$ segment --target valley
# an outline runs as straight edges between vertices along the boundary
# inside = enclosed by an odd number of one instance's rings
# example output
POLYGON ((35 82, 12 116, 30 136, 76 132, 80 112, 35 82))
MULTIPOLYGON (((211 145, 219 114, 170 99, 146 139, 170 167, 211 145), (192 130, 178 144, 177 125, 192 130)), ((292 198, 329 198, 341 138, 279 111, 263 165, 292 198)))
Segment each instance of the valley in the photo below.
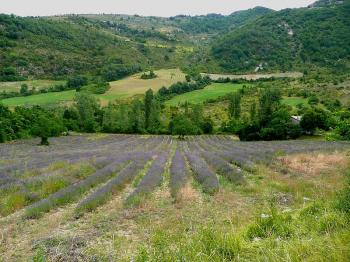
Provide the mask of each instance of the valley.
MULTIPOLYGON (((235 8, 221 13, 196 14, 208 3, 176 3, 187 11, 168 18, 164 14, 169 10, 160 11, 164 3, 140 2, 133 6, 128 2, 112 2, 136 10, 145 4, 142 13, 118 14, 121 9, 109 8, 111 14, 96 10, 108 6, 104 0, 87 2, 67 12, 57 11, 73 7, 71 1, 61 0, 53 15, 19 16, 7 12, 0 15, 0 262, 35 261, 71 262, 82 261, 218 261, 350 261, 350 1, 320 0, 303 7, 281 1, 270 1, 269 7, 251 6, 251 1, 235 1, 235 8), (158 16, 144 16, 149 10, 158 12, 158 16), (237 11, 239 3, 251 9, 237 11), (190 5, 197 7, 195 14, 190 5), (89 13, 90 5, 96 7, 89 13)), ((31 0, 26 12, 52 8, 56 2, 38 4, 31 0)), ((24 1, 16 9, 25 7, 24 1)))

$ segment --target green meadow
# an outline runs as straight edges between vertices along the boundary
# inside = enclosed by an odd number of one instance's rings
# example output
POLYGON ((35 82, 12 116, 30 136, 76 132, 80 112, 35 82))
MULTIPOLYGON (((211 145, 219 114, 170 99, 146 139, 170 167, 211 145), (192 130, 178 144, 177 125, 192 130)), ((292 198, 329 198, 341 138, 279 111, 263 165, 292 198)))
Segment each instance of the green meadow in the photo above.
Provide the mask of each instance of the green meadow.
POLYGON ((223 96, 236 91, 243 87, 243 84, 221 83, 214 83, 201 90, 197 90, 179 95, 174 97, 170 100, 166 102, 167 105, 174 106, 186 102, 197 104, 205 102, 211 99, 216 99, 223 96))

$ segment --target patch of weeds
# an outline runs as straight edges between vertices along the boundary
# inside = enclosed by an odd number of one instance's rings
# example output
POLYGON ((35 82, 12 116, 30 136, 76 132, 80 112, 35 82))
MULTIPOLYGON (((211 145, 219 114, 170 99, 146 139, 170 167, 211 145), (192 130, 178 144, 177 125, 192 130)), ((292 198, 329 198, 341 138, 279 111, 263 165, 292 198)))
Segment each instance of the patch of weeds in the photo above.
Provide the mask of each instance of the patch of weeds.
POLYGON ((326 209, 326 208, 323 203, 319 202, 315 202, 310 205, 302 209, 299 214, 301 218, 315 218, 316 216, 320 217, 322 213, 324 213, 326 209))
POLYGON ((51 260, 58 261, 90 261, 88 257, 83 254, 83 250, 86 246, 86 241, 81 237, 51 237, 38 240, 33 243, 33 247, 36 252, 36 254, 33 259, 35 261, 53 261, 51 260))
POLYGON ((18 210, 24 207, 27 203, 27 199, 25 194, 21 192, 16 192, 18 193, 14 193, 10 194, 1 200, 0 205, 0 213, 2 216, 6 216, 13 213, 18 210))
POLYGON ((41 186, 41 192, 40 194, 42 198, 45 198, 63 188, 67 186, 68 185, 68 181, 67 181, 63 178, 51 178, 53 179, 44 180, 41 186))
POLYGON ((74 177, 75 178, 80 180, 86 178, 94 172, 97 170, 89 164, 80 164, 78 165, 72 166, 67 174, 74 177))
POLYGON ((246 235, 250 240, 257 239, 263 239, 273 237, 288 238, 292 236, 294 231, 292 227, 292 218, 290 214, 286 214, 278 213, 276 209, 272 207, 270 214, 263 214, 257 218, 255 223, 249 226, 246 235))
POLYGON ((201 243, 202 249, 201 251, 209 257, 213 255, 220 257, 224 261, 231 261, 238 257, 239 253, 241 249, 241 243, 240 239, 236 236, 232 234, 226 234, 217 232, 210 228, 209 229, 205 229, 200 232, 198 241, 201 243))
POLYGON ((326 214, 320 218, 319 227, 319 231, 322 233, 328 233, 328 234, 338 230, 346 227, 347 225, 347 221, 344 215, 335 212, 326 213, 326 214))
POLYGON ((127 198, 124 203, 124 206, 127 208, 138 206, 140 206, 143 201, 148 198, 149 194, 147 193, 139 193, 127 198))
POLYGON ((64 161, 59 161, 61 162, 57 162, 50 165, 49 166, 47 169, 49 171, 54 171, 64 168, 68 165, 68 163, 64 161))
POLYGON ((347 183, 344 189, 339 193, 336 204, 336 208, 340 211, 346 214, 349 219, 350 219, 350 170, 347 170, 346 175, 347 183))
POLYGON ((149 246, 144 245, 140 247, 137 252, 137 256, 133 259, 136 261, 211 261, 233 261, 239 258, 242 247, 242 240, 237 236, 230 233, 225 233, 213 227, 209 227, 207 228, 201 228, 193 235, 189 239, 186 233, 178 235, 169 235, 166 231, 160 230, 155 231, 151 237, 149 246))
POLYGON ((137 187, 141 181, 143 177, 147 172, 151 166, 154 160, 151 160, 147 162, 143 169, 143 170, 140 171, 133 181, 132 184, 133 187, 137 187))

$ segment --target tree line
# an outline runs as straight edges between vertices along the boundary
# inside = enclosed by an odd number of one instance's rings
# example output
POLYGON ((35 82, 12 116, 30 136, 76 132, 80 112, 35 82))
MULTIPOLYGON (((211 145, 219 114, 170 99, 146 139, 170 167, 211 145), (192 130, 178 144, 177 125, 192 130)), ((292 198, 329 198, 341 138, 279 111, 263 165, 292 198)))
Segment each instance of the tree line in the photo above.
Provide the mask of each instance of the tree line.
POLYGON ((213 124, 210 119, 204 117, 202 106, 198 105, 183 111, 176 112, 169 116, 162 111, 162 104, 150 88, 146 93, 143 100, 136 99, 129 103, 127 102, 110 104, 106 107, 101 107, 97 99, 91 94, 87 92, 81 92, 77 93, 74 99, 74 105, 69 107, 48 109, 39 106, 27 107, 18 106, 12 110, 0 103, 0 142, 10 141, 17 139, 33 137, 40 137, 43 145, 48 144, 48 138, 72 131, 93 133, 97 132, 139 134, 170 134, 177 135, 181 137, 192 134, 195 135, 213 132, 213 124))

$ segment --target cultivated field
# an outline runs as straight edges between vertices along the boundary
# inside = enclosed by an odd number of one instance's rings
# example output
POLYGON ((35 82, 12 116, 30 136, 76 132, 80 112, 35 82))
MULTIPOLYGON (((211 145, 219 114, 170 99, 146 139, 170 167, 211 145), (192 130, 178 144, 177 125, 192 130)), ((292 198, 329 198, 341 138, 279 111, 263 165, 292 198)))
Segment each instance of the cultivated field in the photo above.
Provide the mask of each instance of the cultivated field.
POLYGON ((46 93, 28 96, 20 97, 15 97, 1 100, 0 102, 7 106, 13 107, 18 106, 24 106, 39 105, 43 106, 48 105, 55 105, 63 103, 65 103, 73 101, 76 91, 74 90, 68 90, 70 91, 54 92, 46 93))
POLYGON ((202 89, 190 92, 179 95, 178 95, 167 101, 166 102, 167 105, 177 106, 179 104, 186 102, 193 103, 195 104, 202 103, 211 99, 216 99, 218 98, 234 92, 242 88, 243 86, 242 84, 220 83, 214 83, 202 89))
POLYGON ((294 106, 294 107, 298 105, 299 104, 307 105, 306 104, 308 103, 307 99, 300 97, 283 97, 282 102, 283 103, 287 105, 294 106))
POLYGON ((191 137, 184 141, 168 136, 98 135, 75 135, 70 137, 54 138, 50 147, 37 147, 38 140, 28 140, 0 145, 0 261, 116 261, 173 261, 177 259, 189 261, 230 261, 239 258, 244 261, 266 261, 297 260, 302 256, 306 259, 321 261, 343 261, 350 253, 346 248, 350 238, 346 218, 331 208, 332 199, 344 184, 344 173, 350 161, 345 151, 350 149, 350 144, 345 142, 294 141, 270 142, 239 142, 228 136, 209 136, 191 137))
POLYGON ((65 81, 45 80, 30 80, 26 81, 8 82, 0 82, 0 92, 5 91, 15 91, 19 92, 22 84, 27 84, 30 90, 34 88, 38 90, 45 88, 48 88, 56 85, 65 84, 65 81))
POLYGON ((226 74, 216 74, 200 73, 204 76, 208 76, 213 80, 217 80, 222 78, 237 79, 256 80, 260 79, 277 78, 298 78, 303 77, 303 73, 297 72, 287 72, 285 73, 281 73, 261 74, 244 74, 240 75, 226 74))
POLYGON ((126 98, 131 97, 135 95, 144 94, 149 88, 156 92, 163 86, 168 87, 173 84, 179 82, 185 81, 185 74, 181 70, 177 69, 163 69, 155 71, 157 78, 146 80, 140 79, 141 73, 131 76, 121 80, 110 83, 111 89, 105 94, 100 97, 102 99, 109 100, 110 98, 114 99, 115 97, 120 98, 126 98))

